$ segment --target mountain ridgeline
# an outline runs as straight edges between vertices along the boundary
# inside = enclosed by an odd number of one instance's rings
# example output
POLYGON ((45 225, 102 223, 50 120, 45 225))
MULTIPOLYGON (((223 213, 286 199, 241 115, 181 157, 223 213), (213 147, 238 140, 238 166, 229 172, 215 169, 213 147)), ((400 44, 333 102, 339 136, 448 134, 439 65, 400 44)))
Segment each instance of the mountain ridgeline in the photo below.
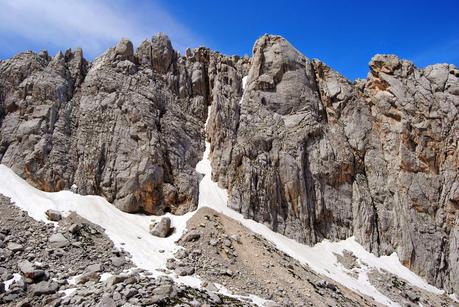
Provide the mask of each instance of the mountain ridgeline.
POLYGON ((454 65, 438 64, 421 69, 393 55, 377 55, 370 61, 367 79, 351 82, 322 62, 306 58, 282 37, 267 34, 256 41, 252 57, 227 56, 203 47, 187 51, 183 56, 174 50, 168 37, 161 34, 143 42, 135 51, 131 42, 124 39, 91 63, 84 59, 82 49, 70 50, 52 57, 45 52, 25 52, 0 62, 0 161, 36 187, 46 191, 57 191, 75 186, 79 194, 99 194, 125 212, 168 213, 182 214, 197 208, 201 175, 194 170, 204 151, 206 138, 211 143, 212 179, 228 190, 230 207, 286 236, 308 244, 314 244, 324 239, 339 240, 353 236, 368 250, 378 255, 397 253, 402 263, 434 285, 459 293, 459 123, 457 114, 459 105, 459 71, 454 65), (243 91, 242 80, 246 75, 248 81, 243 91))

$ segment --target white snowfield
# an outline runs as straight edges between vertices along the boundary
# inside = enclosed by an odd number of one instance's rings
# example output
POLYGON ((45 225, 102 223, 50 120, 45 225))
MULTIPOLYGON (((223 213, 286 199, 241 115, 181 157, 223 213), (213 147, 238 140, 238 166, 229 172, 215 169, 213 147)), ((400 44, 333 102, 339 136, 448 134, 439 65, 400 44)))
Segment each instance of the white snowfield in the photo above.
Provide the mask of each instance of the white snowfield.
MULTIPOLYGON (((149 234, 149 226, 153 220, 158 220, 162 217, 123 213, 100 196, 82 196, 69 191, 50 193, 41 191, 31 186, 6 166, 0 164, 0 193, 10 198, 20 208, 27 211, 32 218, 47 222, 45 211, 49 209, 59 210, 65 214, 73 211, 90 221, 103 227, 110 238, 118 248, 123 248, 132 255, 132 261, 140 268, 148 270, 155 276, 164 274, 161 270, 166 268, 166 262, 180 247, 175 243, 185 231, 187 221, 193 216, 194 211, 181 216, 176 216, 169 213, 165 215, 171 219, 175 231, 169 238, 158 238, 149 234)), ((399 306, 371 285, 366 274, 373 268, 383 269, 408 281, 413 285, 437 294, 444 292, 434 287, 402 265, 395 253, 390 256, 377 257, 367 251, 352 238, 338 242, 323 241, 312 247, 297 242, 271 230, 264 225, 245 218, 239 213, 229 208, 227 192, 211 180, 211 165, 209 160, 210 144, 206 141, 206 148, 203 158, 196 166, 196 170, 204 175, 199 187, 199 201, 198 208, 209 207, 238 221, 252 231, 264 237, 271 242, 280 250, 316 271, 342 284, 351 289, 374 298, 377 302, 389 306, 399 306), (349 273, 337 260, 335 254, 342 254, 344 250, 352 251, 359 259, 361 268, 352 270, 358 274, 358 279, 353 278, 349 273)), ((201 281, 198 276, 173 277, 176 281, 197 288, 201 287, 201 281)), ((267 301, 251 294, 252 301, 261 306, 267 301)), ((217 285, 221 293, 235 297, 222 286, 217 285)))

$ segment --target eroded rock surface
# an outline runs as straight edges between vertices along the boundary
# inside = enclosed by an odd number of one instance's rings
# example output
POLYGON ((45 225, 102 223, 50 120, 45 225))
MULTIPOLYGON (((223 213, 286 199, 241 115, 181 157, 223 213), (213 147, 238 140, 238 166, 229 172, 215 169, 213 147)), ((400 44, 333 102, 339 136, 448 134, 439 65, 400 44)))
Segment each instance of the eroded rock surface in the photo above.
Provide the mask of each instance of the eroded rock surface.
MULTIPOLYGON (((208 128, 212 149, 213 178, 229 191, 230 205, 248 217, 268 225, 274 230, 305 243, 314 244, 325 238, 336 240, 354 235, 367 249, 379 255, 396 252, 404 264, 433 284, 457 292, 459 288, 457 236, 458 230, 458 142, 459 70, 453 65, 441 64, 418 69, 411 63, 390 55, 376 55, 369 64, 370 71, 366 80, 349 81, 318 60, 311 61, 302 55, 280 36, 264 36, 255 43, 244 96, 214 101, 208 128)), ((238 90, 233 88, 233 96, 237 96, 238 90)))
POLYGON ((205 48, 189 49, 183 57, 174 50, 167 36, 161 34, 143 42, 136 50, 125 38, 92 63, 85 60, 81 50, 59 53, 53 59, 45 52, 38 53, 26 52, 0 63, 0 161, 40 189, 52 192, 73 187, 78 193, 102 195, 120 209, 129 212, 165 213, 169 211, 180 214, 196 208, 200 176, 194 169, 204 150, 204 123, 211 105, 206 135, 211 144, 213 179, 228 190, 231 207, 285 235, 310 245, 325 239, 338 240, 353 236, 370 251, 380 255, 396 252, 404 264, 436 286, 459 292, 459 218, 458 141, 459 71, 454 65, 438 64, 421 69, 392 55, 377 55, 370 61, 368 79, 351 82, 320 61, 308 59, 280 36, 265 35, 255 43, 252 58, 228 57, 205 48), (248 81, 243 92, 242 79, 245 75, 248 81))
POLYGON ((195 208, 197 204, 199 176, 194 169, 204 150, 204 133, 203 128, 211 98, 210 86, 214 77, 226 72, 227 68, 248 61, 237 57, 225 57, 205 48, 190 50, 184 57, 174 51, 167 36, 160 34, 145 42, 134 52, 132 43, 125 38, 90 64, 83 57, 82 51, 59 53, 52 59, 45 53, 37 54, 30 52, 23 53, 0 63, 0 160, 37 187, 46 191, 58 191, 72 187, 80 194, 97 194, 105 197, 116 206, 126 212, 144 212, 158 214, 169 211, 180 214, 195 208))

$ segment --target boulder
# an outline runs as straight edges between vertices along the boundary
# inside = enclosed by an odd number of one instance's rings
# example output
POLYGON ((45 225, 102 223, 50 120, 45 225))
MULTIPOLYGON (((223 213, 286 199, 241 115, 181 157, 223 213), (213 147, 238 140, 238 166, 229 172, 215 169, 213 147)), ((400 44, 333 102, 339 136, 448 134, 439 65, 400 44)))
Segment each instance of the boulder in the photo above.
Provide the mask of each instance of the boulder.
POLYGON ((134 60, 134 56, 133 45, 131 41, 127 39, 124 38, 116 45, 115 50, 115 54, 118 59, 125 60, 133 61, 134 60))
POLYGON ((155 236, 164 238, 165 237, 169 236, 171 231, 171 222, 170 218, 167 217, 163 217, 159 222, 150 225, 150 233, 155 236))
POLYGON ((22 260, 24 261, 19 261, 17 264, 19 271, 26 277, 32 280, 37 280, 42 279, 45 275, 45 271, 35 268, 35 265, 30 262, 26 260, 22 260))
POLYGON ((59 211, 50 209, 45 212, 48 219, 48 220, 58 222, 56 221, 60 221, 62 219, 62 215, 59 211))

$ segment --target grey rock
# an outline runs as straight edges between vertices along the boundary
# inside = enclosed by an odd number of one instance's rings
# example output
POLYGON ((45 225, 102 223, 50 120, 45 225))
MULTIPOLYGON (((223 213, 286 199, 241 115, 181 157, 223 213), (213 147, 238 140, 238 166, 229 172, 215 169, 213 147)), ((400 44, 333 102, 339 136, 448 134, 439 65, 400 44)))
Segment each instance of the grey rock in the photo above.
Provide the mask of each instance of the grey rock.
POLYGON ((45 275, 45 271, 35 268, 35 266, 30 262, 26 260, 22 261, 19 261, 17 264, 19 270, 24 276, 33 280, 42 279, 45 275))
POLYGON ((131 289, 126 288, 122 293, 126 299, 128 299, 134 296, 139 292, 135 289, 129 288, 131 289))
POLYGON ((105 285, 108 289, 109 288, 124 281, 128 278, 128 276, 118 275, 115 275, 111 276, 106 280, 105 285))
POLYGON ((115 50, 115 55, 120 59, 133 61, 134 57, 134 53, 133 46, 132 42, 127 39, 123 39, 116 45, 115 50))
POLYGON ((103 264, 99 263, 95 263, 90 265, 85 268, 84 273, 89 273, 102 272, 104 269, 103 264))
POLYGON ((274 230, 304 243, 314 244, 324 239, 339 240, 354 236, 368 250, 378 255, 397 253, 403 264, 435 285, 457 291, 457 244, 453 236, 458 211, 454 184, 457 180, 453 145, 458 142, 458 97, 446 90, 457 86, 459 80, 452 65, 434 65, 421 69, 392 55, 376 55, 370 63, 370 72, 367 79, 351 82, 318 60, 311 61, 302 55, 284 39, 278 36, 265 35, 254 44, 252 61, 244 94, 234 81, 232 86, 225 78, 215 78, 214 83, 215 95, 207 128, 211 145, 212 178, 222 187, 228 189, 229 205, 247 217, 269 226, 274 230), (223 97, 217 93, 223 87, 232 94, 223 97))
POLYGON ((170 218, 166 217, 163 217, 158 223, 150 225, 150 233, 155 236, 165 238, 163 237, 167 237, 170 234, 171 230, 171 222, 170 218))
POLYGON ((175 269, 175 273, 179 276, 186 276, 193 275, 195 271, 195 269, 193 267, 189 266, 185 266, 183 267, 178 267, 175 269))
POLYGON ((100 300, 100 301, 97 306, 100 307, 115 307, 117 306, 115 302, 112 298, 105 296, 100 300))
POLYGON ((154 303, 159 303, 169 298, 170 299, 174 299, 177 295, 177 290, 175 286, 170 284, 162 284, 153 290, 153 294, 152 299, 154 303))
POLYGON ((47 216, 48 220, 52 221, 56 221, 56 222, 61 220, 62 219, 62 215, 59 211, 50 209, 45 212, 47 216))
POLYGON ((81 225, 77 224, 72 224, 68 229, 69 232, 73 234, 77 234, 80 229, 81 229, 81 225))
POLYGON ((110 259, 112 263, 115 267, 119 267, 125 264, 126 261, 125 261, 124 257, 111 257, 110 259))
POLYGON ((177 251, 174 255, 176 259, 183 259, 187 257, 188 255, 188 253, 186 249, 181 249, 177 251))
POLYGON ((166 263, 166 268, 170 270, 175 270, 177 265, 176 261, 174 260, 176 259, 168 259, 166 263))
POLYGON ((24 250, 24 249, 23 245, 16 243, 12 242, 8 242, 7 247, 10 251, 15 252, 19 252, 24 250))
POLYGON ((52 247, 57 248, 62 248, 70 245, 70 241, 61 233, 55 233, 48 238, 49 245, 52 247))
POLYGON ((55 283, 51 282, 43 281, 41 282, 40 282, 31 286, 32 294, 34 296, 47 295, 56 293, 58 289, 58 287, 55 283))
POLYGON ((183 243, 184 242, 188 242, 195 241, 199 240, 201 236, 201 233, 199 231, 195 230, 190 230, 192 231, 188 231, 182 238, 183 243))
POLYGON ((36 187, 46 191, 59 191, 77 185, 78 193, 102 195, 120 209, 127 212, 166 213, 183 214, 197 207, 200 176, 194 169, 204 150, 206 109, 211 106, 206 138, 211 142, 212 179, 228 190, 229 206, 250 218, 303 243, 314 244, 324 239, 339 240, 353 236, 368 250, 378 255, 397 253, 403 264, 436 286, 458 293, 458 210, 459 196, 456 145, 458 141, 459 71, 454 65, 438 64, 421 69, 393 55, 376 55, 369 63, 370 70, 367 79, 351 82, 320 61, 308 59, 280 36, 265 35, 254 44, 252 59, 224 56, 203 47, 187 51, 185 57, 174 51, 167 36, 159 35, 142 43, 134 54, 131 42, 123 40, 91 63, 86 61, 81 50, 69 51, 52 58, 43 53, 24 52, 0 63, 0 161, 36 187), (242 77, 248 75, 247 84, 243 94, 242 77))

